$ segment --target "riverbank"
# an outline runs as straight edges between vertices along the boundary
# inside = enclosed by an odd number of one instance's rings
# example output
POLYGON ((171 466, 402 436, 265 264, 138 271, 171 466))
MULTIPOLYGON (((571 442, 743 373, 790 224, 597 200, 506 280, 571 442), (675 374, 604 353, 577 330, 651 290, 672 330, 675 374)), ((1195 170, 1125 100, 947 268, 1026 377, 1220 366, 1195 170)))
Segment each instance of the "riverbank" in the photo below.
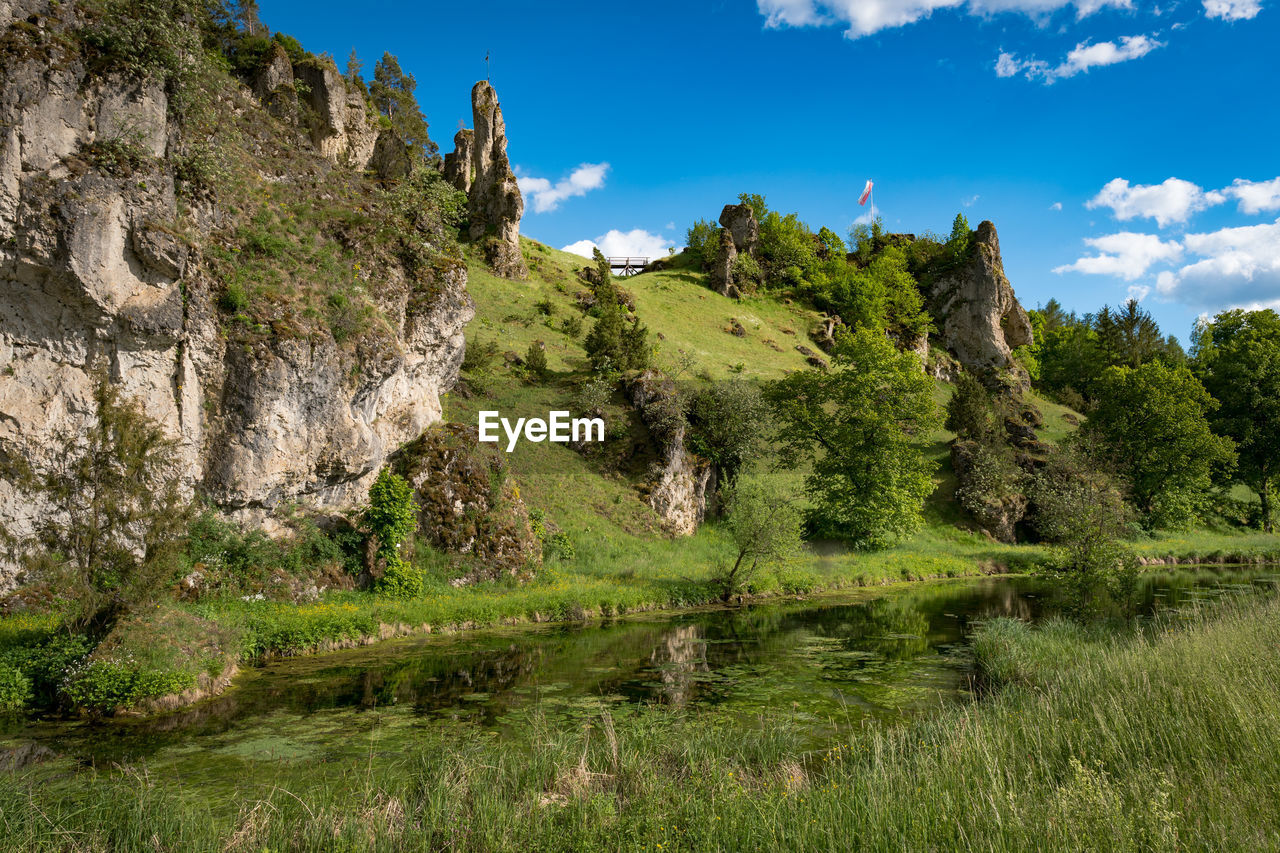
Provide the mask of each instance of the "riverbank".
MULTIPOLYGON (((680 610, 719 603, 719 590, 706 579, 724 545, 715 526, 706 526, 690 539, 640 543, 634 537, 599 535, 572 562, 550 562, 533 582, 524 585, 492 583, 457 588, 438 580, 420 597, 404 601, 359 591, 331 591, 314 602, 294 603, 224 597, 191 604, 169 603, 143 615, 94 664, 81 672, 78 696, 84 709, 98 713, 161 713, 234 689, 233 668, 272 659, 348 648, 416 634, 454 633, 492 626, 553 622, 586 622, 629 614, 680 610)), ((888 584, 1034 570, 1050 552, 1034 545, 1006 545, 952 527, 930 526, 899 547, 872 553, 830 552, 755 578, 739 601, 799 597, 888 584)), ((1133 543, 1144 562, 1154 566, 1177 564, 1254 564, 1280 561, 1280 535, 1198 533, 1162 534, 1133 543)), ((57 618, 25 617, 0 619, 0 647, 35 646, 58 634, 57 618)))
POLYGON ((1272 653, 1280 640, 1280 601, 1248 598, 1207 608, 1200 616, 1148 630, 1051 622, 1037 628, 1005 620, 989 623, 975 643, 978 659, 999 690, 988 698, 896 726, 854 726, 814 752, 790 707, 764 708, 750 726, 708 709, 689 714, 672 708, 600 709, 584 722, 566 726, 542 717, 498 740, 485 730, 445 725, 415 729, 412 749, 387 751, 379 747, 376 716, 368 717, 369 759, 356 765, 307 762, 305 787, 290 787, 289 778, 255 780, 254 794, 232 799, 203 795, 199 776, 160 786, 142 766, 67 774, 64 758, 0 779, 0 808, 7 845, 15 849, 350 850, 787 850, 1270 849, 1280 843, 1280 814, 1273 808, 1280 767, 1272 758, 1280 735, 1280 661, 1272 653))

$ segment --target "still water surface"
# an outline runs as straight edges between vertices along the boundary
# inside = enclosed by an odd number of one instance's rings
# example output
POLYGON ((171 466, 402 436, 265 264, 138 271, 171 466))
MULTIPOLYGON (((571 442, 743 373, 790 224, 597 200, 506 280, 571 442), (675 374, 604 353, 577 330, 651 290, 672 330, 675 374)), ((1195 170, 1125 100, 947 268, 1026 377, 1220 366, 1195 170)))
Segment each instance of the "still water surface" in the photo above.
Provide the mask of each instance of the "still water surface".
MULTIPOLYGON (((973 698, 973 664, 966 639, 977 621, 999 615, 1035 620, 1057 611, 1057 604, 1042 583, 1023 576, 923 584, 842 597, 616 620, 604 624, 496 629, 452 637, 424 637, 313 657, 275 662, 242 674, 228 694, 169 715, 141 720, 36 723, 11 733, 93 766, 140 762, 184 778, 231 786, 264 764, 298 767, 314 762, 344 762, 397 753, 425 729, 457 728, 501 738, 537 724, 567 725, 608 705, 620 713, 638 705, 657 705, 697 712, 718 712, 749 726, 761 715, 786 715, 813 737, 815 745, 845 726, 892 722, 973 698)), ((1202 569, 1144 577, 1144 614, 1176 612, 1202 601, 1252 590, 1275 590, 1279 576, 1271 572, 1202 569)))

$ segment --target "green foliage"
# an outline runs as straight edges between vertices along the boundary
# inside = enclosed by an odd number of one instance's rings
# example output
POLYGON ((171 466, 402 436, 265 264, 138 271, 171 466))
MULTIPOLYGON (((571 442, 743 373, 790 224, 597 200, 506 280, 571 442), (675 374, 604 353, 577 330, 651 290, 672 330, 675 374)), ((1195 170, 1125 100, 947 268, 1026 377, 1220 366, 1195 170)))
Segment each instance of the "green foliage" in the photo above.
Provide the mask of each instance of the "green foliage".
POLYGON ((1175 338, 1164 337, 1152 316, 1131 299, 1120 309, 1114 310, 1106 305, 1095 315, 1080 317, 1065 313, 1054 299, 1043 308, 1030 312, 1036 339, 1033 355, 1039 367, 1039 386, 1064 399, 1064 395, 1092 400, 1106 368, 1115 366, 1135 368, 1157 360, 1170 365, 1185 363, 1185 354, 1175 338))
POLYGON ((833 352, 832 369, 801 371, 771 385, 767 395, 780 420, 783 456, 789 462, 808 461, 814 468, 805 483, 813 504, 808 521, 816 533, 846 538, 863 547, 886 547, 921 527, 923 500, 933 491, 932 464, 914 443, 914 437, 937 427, 938 415, 931 395, 932 383, 921 371, 915 355, 899 353, 881 332, 862 327, 840 337, 833 352))
POLYGON ((691 428, 688 436, 689 446, 694 452, 712 462, 725 480, 732 480, 741 466, 758 455, 770 430, 770 409, 757 384, 734 378, 724 381, 710 383, 693 394, 689 409, 688 418, 691 428))
POLYGON ((801 289, 820 310, 839 315, 847 326, 885 330, 902 345, 912 344, 930 329, 931 322, 915 279, 907 269, 907 259, 902 247, 888 247, 872 258, 867 266, 861 268, 848 263, 841 257, 825 262, 813 270, 808 281, 801 289))
POLYGON ((761 280, 762 270, 758 262, 751 255, 744 252, 736 256, 732 265, 732 273, 734 282, 738 282, 752 287, 761 280))
POLYGON ((723 489, 722 495, 727 511, 724 527, 734 548, 733 562, 718 569, 713 578, 723 600, 728 600, 753 579, 758 568, 773 565, 783 565, 799 553, 801 545, 801 519, 790 494, 777 480, 744 472, 723 489))
POLYGON ((110 71, 129 73, 143 78, 159 80, 166 84, 178 84, 190 70, 193 57, 203 54, 202 34, 211 24, 206 5, 196 0, 92 0, 82 6, 87 22, 79 34, 89 53, 91 63, 101 74, 110 71))
POLYGON ((25 710, 32 697, 32 687, 30 679, 21 671, 0 658, 0 716, 19 714, 25 710))
POLYGON ((958 213, 953 223, 951 232, 946 244, 948 250, 957 261, 967 257, 971 246, 972 234, 967 219, 962 213, 958 213))
POLYGON ((956 501, 981 524, 983 528, 994 533, 1005 527, 1016 514, 1011 510, 1025 506, 1026 474, 1016 462, 1011 449, 1005 442, 998 441, 974 442, 968 447, 967 465, 955 491, 956 501))
POLYGON ((215 510, 207 509, 192 522, 186 536, 186 561, 203 576, 201 589, 211 592, 236 593, 260 591, 274 577, 299 578, 324 567, 341 564, 350 565, 351 558, 339 541, 318 528, 312 520, 294 520, 292 535, 273 539, 259 529, 246 529, 221 517, 215 510))
POLYGON ((195 685, 196 679, 191 673, 180 670, 161 670, 143 667, 131 659, 127 658, 123 660, 93 659, 71 666, 64 677, 62 689, 68 702, 72 707, 101 713, 124 707, 130 707, 146 699, 179 693, 195 685))
POLYGON ((1086 424, 1086 429, 1105 440, 1128 476, 1133 500, 1149 526, 1177 526, 1187 524, 1205 509, 1214 475, 1232 468, 1236 459, 1233 441, 1213 434, 1207 417, 1218 406, 1187 367, 1169 367, 1157 360, 1137 368, 1111 367, 1103 375, 1097 387, 1097 408, 1086 424))
POLYGON ((565 335, 572 339, 576 340, 582 335, 583 329, 583 322, 581 317, 577 314, 569 314, 562 319, 561 324, 561 328, 565 335))
POLYGON ((835 232, 824 226, 820 229, 816 238, 816 252, 819 260, 844 259, 847 251, 845 243, 835 232))
POLYGON ((1071 594, 1076 607, 1088 610, 1112 599, 1127 603, 1137 568, 1136 556, 1116 540, 1127 532, 1128 509, 1123 497, 1122 484, 1111 472, 1112 466, 1094 437, 1085 433, 1055 449, 1044 466, 1037 471, 1029 491, 1035 508, 1034 524, 1041 537, 1059 548, 1048 564, 1048 574, 1063 584, 1071 594))
POLYGON ((648 341, 648 331, 636 316, 627 322, 625 309, 615 301, 607 300, 598 304, 599 318, 584 340, 584 347, 594 369, 598 371, 606 365, 622 370, 637 370, 645 368, 649 364, 651 353, 648 341))
POLYGON ((236 315, 244 313, 249 308, 249 297, 241 283, 233 281, 228 283, 219 299, 219 307, 230 314, 236 315))
POLYGON ((1268 533, 1273 531, 1273 500, 1280 474, 1280 315, 1268 309, 1259 311, 1234 310, 1218 314, 1212 322, 1199 328, 1196 335, 1195 368, 1206 389, 1219 404, 1209 417, 1214 430, 1236 442, 1239 462, 1236 477, 1260 495, 1260 524, 1268 533))
POLYGON ((375 65, 373 80, 369 84, 369 90, 374 106, 388 121, 393 131, 418 154, 429 158, 437 155, 438 147, 428 136, 428 125, 415 96, 416 78, 402 70, 396 57, 388 52, 375 65))
POLYGON ((369 488, 369 505, 365 513, 365 521, 377 543, 378 555, 390 564, 393 558, 399 559, 398 552, 403 542, 416 529, 418 508, 411 485, 403 478, 388 468, 384 468, 369 488))
POLYGON ((572 538, 564 531, 555 531, 543 540, 542 552, 544 560, 556 560, 567 562, 574 559, 576 553, 572 538))
POLYGON ((714 221, 699 219, 686 231, 686 250, 703 270, 709 270, 716 258, 720 241, 720 228, 714 221))
POLYGON ((116 385, 100 374, 93 392, 98 417, 84 431, 60 431, 53 440, 57 449, 49 468, 35 477, 31 485, 50 504, 51 510, 38 522, 36 535, 22 546, 34 575, 57 589, 64 598, 70 623, 74 630, 105 631, 130 610, 153 601, 178 570, 181 540, 192 514, 183 492, 176 443, 134 404, 121 401, 116 385))
POLYGON ((530 344, 525 356, 525 367, 530 375, 540 380, 546 378, 548 371, 548 365, 545 347, 541 342, 535 342, 530 344))
POLYGON ((967 371, 962 371, 956 378, 954 391, 947 404, 945 428, 961 438, 984 443, 991 443, 1000 438, 1002 427, 990 394, 981 381, 967 371))
POLYGON ((379 593, 393 598, 410 599, 422 594, 425 582, 425 573, 421 567, 404 559, 397 553, 391 553, 386 558, 383 574, 376 584, 379 593))

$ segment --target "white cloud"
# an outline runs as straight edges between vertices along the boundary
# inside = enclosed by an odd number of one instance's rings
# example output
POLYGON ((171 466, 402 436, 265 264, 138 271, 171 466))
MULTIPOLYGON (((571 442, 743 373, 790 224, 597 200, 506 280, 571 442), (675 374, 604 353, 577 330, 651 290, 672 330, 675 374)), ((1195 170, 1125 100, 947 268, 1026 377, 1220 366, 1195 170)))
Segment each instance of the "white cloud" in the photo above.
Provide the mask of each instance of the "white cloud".
POLYGON ((1256 182, 1243 179, 1236 179, 1231 186, 1220 191, 1224 196, 1237 199, 1239 210, 1247 214, 1255 214, 1265 211, 1280 210, 1280 177, 1270 181, 1256 182))
POLYGON ((766 18, 766 27, 845 26, 847 38, 858 38, 886 29, 904 26, 928 17, 937 9, 959 8, 971 15, 986 15, 998 13, 1016 13, 1042 19, 1063 8, 1074 7, 1077 19, 1083 18, 1105 7, 1132 8, 1131 0, 757 0, 758 9, 766 18))
POLYGON ((518 175, 517 180, 522 193, 532 198, 534 213, 542 213, 554 210, 565 200, 571 197, 582 196, 589 191, 603 187, 609 163, 590 164, 585 163, 578 166, 569 176, 554 183, 545 178, 522 175, 518 175))
POLYGON ((1051 66, 1046 61, 1037 59, 1019 59, 1016 55, 1004 52, 999 53, 995 68, 998 77, 1006 78, 1021 74, 1031 80, 1040 80, 1048 84, 1071 77, 1094 68, 1112 65, 1139 58, 1164 45, 1151 36, 1144 35, 1124 36, 1118 42, 1078 43, 1057 66, 1051 66))
POLYGON ((1052 211, 1060 211, 1064 208, 1061 202, 1056 202, 1051 205, 1049 209, 1052 211))
POLYGON ((1280 307, 1280 218, 1274 223, 1221 229, 1214 232, 1187 235, 1184 241, 1187 251, 1202 258, 1174 272, 1164 271, 1157 278, 1156 290, 1164 297, 1197 307, 1205 306, 1218 310, 1228 307, 1280 307))
POLYGON ((1059 274, 1070 271, 1090 274, 1119 276, 1127 281, 1133 281, 1146 274, 1149 269, 1157 263, 1178 261, 1182 255, 1182 246, 1175 241, 1163 242, 1158 236, 1131 232, 1121 232, 1100 237, 1086 239, 1085 244, 1099 251, 1097 255, 1082 257, 1072 264, 1058 267, 1052 271, 1059 274))
POLYGON ((1086 207, 1091 209, 1106 207, 1112 210, 1117 219, 1125 221, 1138 217, 1155 219, 1160 228, 1174 222, 1186 222, 1193 213, 1224 202, 1227 198, 1220 192, 1212 191, 1206 192, 1194 183, 1171 177, 1159 185, 1130 185, 1126 179, 1117 178, 1107 183, 1097 195, 1086 203, 1086 207))
POLYGON ((1144 300, 1151 291, 1150 287, 1146 285, 1129 285, 1127 293, 1127 297, 1138 302, 1144 300))
POLYGON ((961 201, 965 208, 972 207, 979 199, 980 195, 976 194, 961 201))
POLYGON ((1229 21, 1253 19, 1261 10, 1261 0, 1201 0, 1207 18, 1218 18, 1229 21))
POLYGON ((562 251, 579 255, 588 258, 592 257, 592 249, 598 247, 606 257, 643 257, 651 259, 668 256, 670 247, 680 248, 679 241, 638 228, 625 232, 613 229, 593 240, 581 240, 563 247, 562 251))

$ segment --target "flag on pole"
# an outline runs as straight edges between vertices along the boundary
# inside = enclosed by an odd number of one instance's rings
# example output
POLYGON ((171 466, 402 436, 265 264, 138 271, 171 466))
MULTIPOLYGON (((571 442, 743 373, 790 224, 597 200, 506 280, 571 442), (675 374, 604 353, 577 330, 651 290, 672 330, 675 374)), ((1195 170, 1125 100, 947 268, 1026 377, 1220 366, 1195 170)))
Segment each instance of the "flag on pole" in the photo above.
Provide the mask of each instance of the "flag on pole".
POLYGON ((864 206, 872 193, 873 185, 872 181, 868 180, 862 193, 858 200, 859 206, 864 206))

